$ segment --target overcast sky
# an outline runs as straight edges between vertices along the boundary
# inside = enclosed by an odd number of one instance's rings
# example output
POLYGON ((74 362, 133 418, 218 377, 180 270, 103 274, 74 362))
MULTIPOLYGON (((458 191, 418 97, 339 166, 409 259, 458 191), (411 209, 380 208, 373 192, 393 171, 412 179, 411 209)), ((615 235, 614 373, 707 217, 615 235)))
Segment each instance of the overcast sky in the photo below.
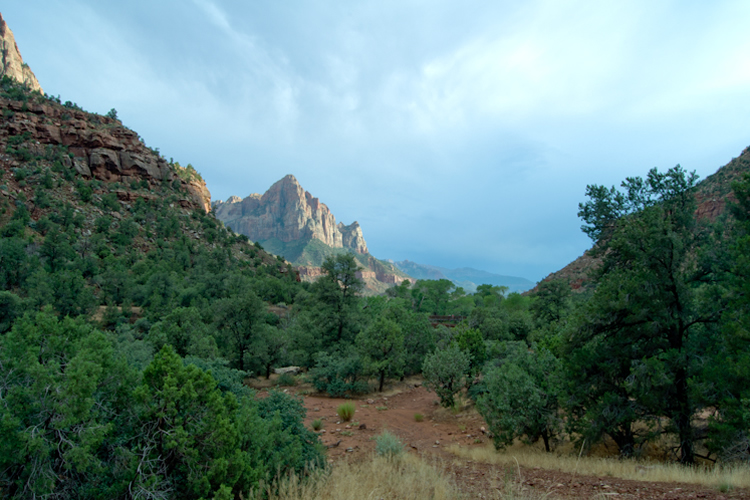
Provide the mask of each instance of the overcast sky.
POLYGON ((115 107, 121 120, 169 159, 192 165, 203 175, 214 200, 262 192, 290 172, 314 196, 327 204, 340 223, 359 221, 372 254, 381 259, 408 260, 453 268, 467 266, 538 281, 572 261, 591 245, 576 214, 587 184, 617 184, 627 176, 642 175, 655 166, 665 170, 679 163, 704 179, 750 144, 750 2, 696 1, 388 1, 336 2, 188 0, 10 0, 0 7, 25 59, 47 92, 101 114, 115 107))

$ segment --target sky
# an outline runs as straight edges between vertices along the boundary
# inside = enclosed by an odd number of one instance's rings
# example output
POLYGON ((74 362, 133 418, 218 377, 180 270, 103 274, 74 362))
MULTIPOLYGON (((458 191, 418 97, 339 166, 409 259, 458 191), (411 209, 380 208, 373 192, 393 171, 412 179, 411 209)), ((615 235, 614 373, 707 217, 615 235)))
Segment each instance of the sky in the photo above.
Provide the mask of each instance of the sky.
POLYGON ((304 188, 327 205, 340 223, 360 222, 371 253, 380 259, 407 260, 450 268, 469 267, 538 281, 574 260, 591 246, 576 215, 588 184, 618 185, 626 176, 644 176, 653 166, 665 171, 677 164, 706 178, 750 145, 750 2, 741 0, 517 1, 366 0, 362 1, 102 0, 8 0, 0 8, 22 52, 46 92, 102 115, 114 107, 120 119, 166 158, 192 165, 203 175, 214 201, 263 192, 287 174, 293 174, 304 188))

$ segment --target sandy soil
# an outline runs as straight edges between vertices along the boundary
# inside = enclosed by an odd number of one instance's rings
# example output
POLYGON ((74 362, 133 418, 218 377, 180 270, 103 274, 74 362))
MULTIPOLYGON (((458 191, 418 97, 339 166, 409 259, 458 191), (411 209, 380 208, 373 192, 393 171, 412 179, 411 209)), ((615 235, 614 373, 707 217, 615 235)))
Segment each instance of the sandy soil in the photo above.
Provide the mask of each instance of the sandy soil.
MULTIPOLYGON (((609 498, 632 499, 674 499, 699 498, 716 500, 750 498, 750 489, 737 489, 724 493, 715 489, 689 484, 647 482, 606 477, 585 476, 551 470, 509 467, 474 462, 456 457, 444 448, 454 443, 467 447, 484 447, 491 441, 485 433, 485 423, 473 410, 455 414, 439 406, 437 396, 423 388, 419 379, 411 379, 395 386, 386 392, 353 399, 339 399, 318 395, 304 395, 304 404, 308 411, 306 422, 310 427, 314 419, 322 419, 321 441, 328 447, 329 461, 365 459, 375 450, 374 437, 385 429, 400 437, 409 452, 419 454, 441 466, 451 476, 462 491, 475 498, 486 498, 498 490, 502 491, 509 483, 520 484, 522 489, 552 499, 602 499, 609 498), (355 402, 356 411, 351 422, 342 422, 336 412, 337 407, 347 401, 355 402), (422 422, 416 421, 415 414, 422 414, 422 422)), ((310 387, 299 387, 285 389, 289 392, 299 392, 310 387)))

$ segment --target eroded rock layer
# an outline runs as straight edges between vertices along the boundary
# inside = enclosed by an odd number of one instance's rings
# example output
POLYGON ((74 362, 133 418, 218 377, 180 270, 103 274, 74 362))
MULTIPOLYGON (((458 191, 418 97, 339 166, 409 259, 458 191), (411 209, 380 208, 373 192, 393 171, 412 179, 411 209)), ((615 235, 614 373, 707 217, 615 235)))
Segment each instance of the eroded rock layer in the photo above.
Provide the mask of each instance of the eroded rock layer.
POLYGON ((337 224, 335 218, 326 205, 303 189, 293 175, 288 175, 271 186, 263 195, 253 193, 244 199, 233 196, 225 202, 215 202, 214 209, 217 217, 236 232, 247 235, 252 241, 264 241, 274 239, 287 243, 295 241, 316 239, 333 248, 344 248, 360 254, 367 254, 368 250, 361 228, 356 221, 348 226, 341 223, 337 224))

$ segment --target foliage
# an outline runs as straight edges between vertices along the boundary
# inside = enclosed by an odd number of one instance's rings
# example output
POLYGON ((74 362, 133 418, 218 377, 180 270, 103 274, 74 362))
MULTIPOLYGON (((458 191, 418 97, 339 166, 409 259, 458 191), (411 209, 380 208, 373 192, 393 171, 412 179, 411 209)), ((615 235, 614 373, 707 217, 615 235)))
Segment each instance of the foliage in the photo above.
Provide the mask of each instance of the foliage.
POLYGON ((279 386, 287 387, 291 387, 296 385, 296 380, 294 376, 290 373, 283 373, 278 377, 277 382, 279 386))
POLYGON ((356 277, 356 272, 360 269, 352 254, 348 253, 329 257, 324 261, 322 268, 324 275, 316 281, 311 289, 316 305, 315 309, 316 321, 321 326, 324 343, 333 346, 341 346, 352 342, 357 332, 357 312, 358 296, 361 292, 363 285, 362 281, 356 277))
POLYGON ((403 372, 405 354, 404 345, 404 336, 401 328, 398 323, 384 317, 380 317, 356 337, 356 344, 362 359, 365 372, 378 376, 379 382, 378 390, 382 393, 385 377, 399 377, 403 372))
POLYGON ((713 324, 718 320, 716 308, 704 308, 704 300, 712 295, 712 268, 697 249, 703 233, 694 220, 695 201, 690 190, 695 180, 695 174, 687 174, 678 166, 664 173, 652 169, 646 179, 629 178, 622 183, 623 191, 590 185, 586 190, 591 200, 581 205, 579 214, 587 224, 582 229, 593 238, 599 238, 599 249, 604 259, 595 293, 578 318, 567 349, 566 361, 570 382, 572 414, 578 417, 576 427, 592 439, 605 432, 614 439, 623 454, 632 454, 643 440, 652 437, 650 432, 637 436, 644 426, 655 426, 663 416, 668 418, 679 439, 681 463, 694 463, 696 436, 692 418, 697 407, 692 381, 699 370, 700 354, 715 341, 713 324))
POLYGON ((337 414, 342 420, 346 422, 351 420, 355 412, 355 407, 354 403, 350 402, 346 402, 341 404, 337 407, 337 414))
POLYGON ((440 398, 441 405, 448 408, 454 406, 454 395, 464 387, 467 373, 470 367, 470 355, 462 350, 454 343, 443 349, 438 349, 425 358, 423 366, 424 384, 426 388, 437 393, 440 398))
POLYGON ((375 437, 376 446, 375 447, 376 454, 388 458, 396 458, 404 452, 404 445, 398 437, 387 430, 383 430, 380 434, 375 437))
POLYGON ((359 356, 354 354, 334 356, 321 352, 317 355, 316 365, 310 371, 308 375, 313 386, 320 392, 326 392, 332 397, 342 397, 348 393, 355 394, 367 392, 368 388, 366 382, 360 379, 362 372, 362 365, 359 356))
POLYGON ((529 351, 524 344, 508 344, 508 354, 498 361, 498 365, 490 368, 485 372, 483 380, 484 392, 478 398, 476 407, 487 423, 496 448, 502 448, 512 444, 517 437, 533 443, 542 438, 546 451, 550 451, 551 442, 561 429, 562 421, 559 411, 559 361, 548 351, 529 351))

